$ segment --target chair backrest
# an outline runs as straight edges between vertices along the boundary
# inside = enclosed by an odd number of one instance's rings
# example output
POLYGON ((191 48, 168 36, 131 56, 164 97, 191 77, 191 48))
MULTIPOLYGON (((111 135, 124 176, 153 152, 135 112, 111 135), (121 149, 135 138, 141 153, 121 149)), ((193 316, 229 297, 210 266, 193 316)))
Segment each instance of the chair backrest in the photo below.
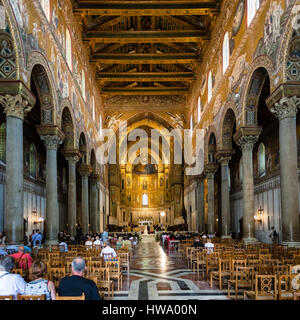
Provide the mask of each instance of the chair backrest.
POLYGON ((229 258, 220 258, 219 261, 219 272, 226 271, 230 272, 231 268, 231 259, 229 258))
POLYGON ((275 301, 277 298, 277 277, 274 275, 256 275, 255 278, 255 293, 256 301, 260 297, 274 297, 275 301))
POLYGON ((110 272, 109 267, 101 267, 96 269, 91 273, 90 274, 90 278, 92 278, 96 277, 98 282, 105 282, 110 281, 110 272))
POLYGON ((292 300, 293 298, 293 294, 294 290, 292 284, 293 278, 294 280, 295 275, 290 275, 284 274, 286 275, 279 275, 278 280, 278 287, 279 291, 278 292, 280 301, 281 300, 292 300))
POLYGON ((45 294, 39 295, 22 295, 18 294, 17 296, 17 300, 44 300, 46 299, 45 294))
POLYGON ((82 296, 62 296, 56 295, 56 300, 85 300, 85 295, 86 294, 82 293, 82 296))
POLYGON ((106 261, 109 260, 111 258, 113 258, 113 253, 103 253, 103 255, 102 255, 105 261, 106 259, 106 261))
POLYGON ((5 296, 0 296, 0 300, 14 300, 14 299, 13 295, 9 295, 5 296))
POLYGON ((235 280, 236 280, 241 283, 251 283, 251 285, 253 284, 254 276, 254 269, 251 267, 243 267, 237 266, 236 269, 235 276, 235 280))
POLYGON ((54 283, 55 287, 58 287, 60 281, 64 276, 65 278, 65 267, 62 267, 52 268, 52 266, 48 272, 48 275, 50 279, 54 283))
POLYGON ((51 258, 50 261, 50 267, 58 268, 59 267, 64 267, 64 260, 62 258, 58 258, 54 257, 56 258, 51 258))
POLYGON ((235 271, 237 267, 246 267, 247 265, 247 260, 245 259, 232 259, 231 270, 234 271, 235 271))
POLYGON ((112 273, 120 273, 120 262, 118 258, 109 258, 106 262, 106 267, 108 267, 111 274, 112 273))
POLYGON ((23 278, 24 274, 24 270, 21 268, 15 268, 11 270, 10 273, 16 274, 20 274, 23 278))

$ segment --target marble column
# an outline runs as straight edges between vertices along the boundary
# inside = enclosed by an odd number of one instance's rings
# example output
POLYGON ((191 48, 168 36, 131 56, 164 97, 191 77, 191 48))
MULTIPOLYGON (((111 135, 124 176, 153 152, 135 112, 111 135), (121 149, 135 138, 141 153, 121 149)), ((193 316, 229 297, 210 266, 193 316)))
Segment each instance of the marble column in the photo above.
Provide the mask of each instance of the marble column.
POLYGON ((201 178, 197 178, 197 200, 198 204, 197 207, 198 209, 196 221, 197 227, 196 231, 200 233, 203 232, 205 232, 205 213, 204 194, 204 176, 199 177, 201 178))
POLYGON ((217 170, 217 164, 215 163, 209 163, 206 168, 205 172, 207 179, 208 204, 207 207, 207 232, 210 233, 214 233, 215 231, 215 208, 214 201, 215 203, 214 188, 214 176, 217 170))
POLYGON ((87 234, 89 231, 89 185, 88 176, 89 178, 91 172, 91 168, 86 164, 81 164, 79 168, 79 170, 81 177, 82 190, 80 191, 82 192, 81 197, 82 220, 82 230, 83 234, 87 234))
POLYGON ((10 95, 0 96, 0 104, 4 107, 4 111, 6 114, 6 209, 5 213, 4 226, 7 238, 7 243, 12 244, 19 244, 23 243, 24 239, 23 208, 23 120, 26 113, 32 108, 28 103, 28 100, 23 98, 20 94, 14 96, 10 95))
POLYGON ((97 185, 99 175, 93 173, 90 178, 90 222, 93 232, 98 232, 95 230, 99 230, 98 223, 98 217, 97 219, 98 212, 98 208, 97 199, 98 201, 97 192, 98 192, 97 185))
POLYGON ((46 222, 45 220, 46 233, 45 244, 50 245, 54 245, 58 243, 59 223, 59 211, 58 200, 57 177, 57 152, 59 145, 63 142, 62 138, 57 135, 41 135, 41 139, 45 145, 47 155, 46 156, 46 222))
POLYGON ((255 236, 255 222, 254 217, 256 210, 255 211, 254 192, 254 184, 253 161, 253 146, 257 141, 261 130, 260 126, 255 128, 242 128, 245 129, 236 133, 234 138, 236 142, 240 147, 242 151, 243 177, 243 240, 246 244, 258 242, 255 236))
POLYGON ((269 110, 279 119, 279 136, 280 158, 280 179, 281 201, 282 222, 283 244, 300 247, 299 220, 299 192, 297 166, 297 147, 296 124, 296 116, 300 103, 300 99, 296 97, 288 98, 284 97, 269 110))
POLYGON ((69 232, 72 238, 75 238, 76 232, 77 212, 76 208, 77 206, 76 187, 76 165, 79 160, 79 155, 74 155, 76 156, 67 156, 66 158, 68 162, 68 216, 68 226, 69 232))
POLYGON ((222 228, 222 232, 221 237, 224 238, 230 238, 230 199, 229 178, 230 173, 229 164, 230 158, 222 158, 219 160, 221 167, 221 200, 222 228))

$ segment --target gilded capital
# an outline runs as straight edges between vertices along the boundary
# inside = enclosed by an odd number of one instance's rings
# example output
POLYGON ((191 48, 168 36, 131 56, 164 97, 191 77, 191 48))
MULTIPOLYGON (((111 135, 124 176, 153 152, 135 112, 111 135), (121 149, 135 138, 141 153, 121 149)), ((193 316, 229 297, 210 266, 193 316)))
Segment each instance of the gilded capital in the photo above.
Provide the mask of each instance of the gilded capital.
POLYGON ((214 178, 215 173, 216 173, 218 168, 218 164, 216 163, 208 163, 205 165, 205 169, 204 171, 207 178, 210 179, 214 178))
POLYGON ((283 97, 280 101, 275 103, 270 109, 271 112, 280 120, 287 118, 295 118, 297 113, 300 106, 300 98, 299 98, 295 96, 291 97, 283 97))
POLYGON ((235 142, 239 145, 242 151, 250 150, 252 151, 255 144, 258 140, 260 134, 263 128, 256 126, 253 127, 242 127, 235 133, 234 138, 235 142))
POLYGON ((2 104, 4 108, 4 113, 6 113, 6 116, 16 117, 22 120, 23 120, 27 113, 31 110, 33 106, 29 104, 29 101, 20 94, 15 95, 11 95, 7 94, 8 95, 0 95, 0 104, 2 104))
POLYGON ((48 150, 53 150, 57 151, 57 150, 59 146, 63 141, 59 136, 53 135, 44 135, 46 136, 41 136, 41 139, 44 143, 47 151, 48 150))

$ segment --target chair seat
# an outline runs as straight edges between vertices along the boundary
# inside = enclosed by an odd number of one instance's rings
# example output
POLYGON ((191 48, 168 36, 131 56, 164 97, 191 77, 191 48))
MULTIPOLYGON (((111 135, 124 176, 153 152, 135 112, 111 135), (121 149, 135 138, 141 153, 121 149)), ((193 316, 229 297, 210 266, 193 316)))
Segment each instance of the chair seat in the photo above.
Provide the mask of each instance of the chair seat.
MULTIPOLYGON (((275 297, 270 295, 264 296, 261 295, 257 297, 257 300, 275 300, 275 297)), ((243 293, 251 299, 255 299, 255 291, 246 291, 243 293)))
POLYGON ((286 293, 281 293, 280 297, 283 298, 291 298, 292 300, 293 296, 293 293, 292 292, 288 292, 286 293))

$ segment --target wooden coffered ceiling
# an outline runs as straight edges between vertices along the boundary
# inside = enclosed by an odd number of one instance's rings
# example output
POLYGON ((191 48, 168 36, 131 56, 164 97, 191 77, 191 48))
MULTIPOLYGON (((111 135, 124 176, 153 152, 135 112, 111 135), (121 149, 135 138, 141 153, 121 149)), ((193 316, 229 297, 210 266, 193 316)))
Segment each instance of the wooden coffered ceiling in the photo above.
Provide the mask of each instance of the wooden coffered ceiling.
POLYGON ((82 38, 90 53, 90 62, 96 66, 96 78, 102 95, 108 99, 112 96, 186 96, 191 94, 193 84, 196 79, 196 65, 201 62, 205 46, 210 39, 211 32, 220 10, 221 0, 166 0, 162 1, 134 0, 129 1, 117 0, 98 1, 94 0, 73 0, 73 12, 78 15, 82 26, 82 38))

